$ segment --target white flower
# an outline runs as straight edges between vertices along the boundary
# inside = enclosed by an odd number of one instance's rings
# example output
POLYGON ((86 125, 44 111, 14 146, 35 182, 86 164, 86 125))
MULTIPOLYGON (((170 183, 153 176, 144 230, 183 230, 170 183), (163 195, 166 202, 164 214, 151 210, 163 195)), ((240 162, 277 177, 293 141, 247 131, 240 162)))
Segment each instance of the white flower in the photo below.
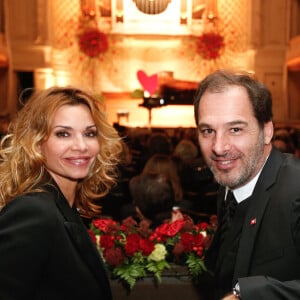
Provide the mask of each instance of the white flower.
POLYGON ((156 243, 155 248, 149 256, 148 258, 149 260, 158 261, 164 260, 167 254, 167 252, 165 246, 162 244, 157 244, 156 243))
POLYGON ((200 233, 204 236, 202 237, 206 237, 207 236, 207 232, 205 231, 201 231, 200 233))
POLYGON ((100 242, 100 235, 96 234, 95 236, 96 240, 96 245, 99 250, 101 249, 100 242))

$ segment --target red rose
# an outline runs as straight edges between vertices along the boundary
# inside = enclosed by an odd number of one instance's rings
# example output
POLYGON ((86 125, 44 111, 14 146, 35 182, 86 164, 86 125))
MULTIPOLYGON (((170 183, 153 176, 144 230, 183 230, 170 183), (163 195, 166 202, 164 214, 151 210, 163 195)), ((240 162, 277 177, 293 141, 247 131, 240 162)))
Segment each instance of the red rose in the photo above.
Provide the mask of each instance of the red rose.
POLYGON ((197 230, 203 231, 201 230, 205 231, 207 229, 208 225, 208 223, 204 222, 202 222, 198 224, 195 226, 199 229, 197 230))
POLYGON ((195 251, 198 256, 201 257, 202 257, 204 248, 203 247, 199 247, 195 249, 197 250, 195 251))
POLYGON ((91 58, 96 57, 100 54, 108 50, 108 43, 106 35, 102 32, 96 28, 88 28, 83 33, 79 34, 78 39, 79 37, 79 47, 82 52, 91 58))
POLYGON ((159 234, 160 235, 170 236, 171 237, 176 235, 183 227, 185 222, 183 221, 185 220, 177 220, 171 223, 165 223, 156 228, 155 233, 159 234))
POLYGON ((100 246, 105 249, 106 249, 110 248, 114 246, 114 237, 110 235, 101 235, 100 238, 100 246))
POLYGON ((137 229, 135 229, 137 225, 137 223, 131 216, 123 220, 121 226, 121 230, 125 232, 126 233, 134 232, 137 229))
POLYGON ((198 234, 194 236, 194 245, 197 247, 203 246, 204 238, 205 237, 201 234, 198 234))
POLYGON ((116 225, 117 227, 117 222, 113 220, 109 219, 97 219, 93 221, 93 225, 97 228, 106 233, 106 232, 110 231, 111 226, 115 227, 116 225))
POLYGON ((221 54, 221 52, 225 46, 224 39, 224 38, 221 34, 213 32, 208 32, 210 33, 204 33, 198 38, 197 43, 197 49, 199 54, 205 59, 212 60, 218 58, 221 54))
POLYGON ((121 264, 122 264, 125 259, 125 257, 121 249, 119 248, 110 248, 106 250, 105 250, 103 254, 104 258, 108 264, 112 265, 113 266, 117 266, 121 264))
POLYGON ((143 255, 147 256, 151 254, 155 247, 154 243, 151 241, 147 239, 141 239, 140 242, 140 247, 143 255))
POLYGON ((132 256, 137 252, 140 250, 140 239, 141 239, 139 235, 137 234, 131 234, 129 235, 128 235, 126 240, 125 249, 126 255, 131 256, 132 256))
POLYGON ((177 242, 179 243, 176 243, 172 251, 172 252, 176 258, 177 258, 184 253, 184 246, 181 242, 177 242))
POLYGON ((192 250, 194 238, 192 234, 187 232, 185 232, 181 234, 181 242, 184 248, 185 253, 186 252, 190 252, 192 250))

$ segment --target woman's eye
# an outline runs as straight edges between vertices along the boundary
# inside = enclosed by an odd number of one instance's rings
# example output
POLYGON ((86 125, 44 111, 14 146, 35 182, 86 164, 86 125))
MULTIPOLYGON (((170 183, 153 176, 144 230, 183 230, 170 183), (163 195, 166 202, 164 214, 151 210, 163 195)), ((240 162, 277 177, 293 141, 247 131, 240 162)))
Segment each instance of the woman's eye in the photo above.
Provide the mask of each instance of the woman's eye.
POLYGON ((88 131, 85 135, 88 137, 96 137, 97 135, 97 131, 93 131, 95 130, 91 131, 88 131))
POLYGON ((69 135, 69 133, 65 131, 59 131, 54 134, 58 137, 68 137, 69 135))

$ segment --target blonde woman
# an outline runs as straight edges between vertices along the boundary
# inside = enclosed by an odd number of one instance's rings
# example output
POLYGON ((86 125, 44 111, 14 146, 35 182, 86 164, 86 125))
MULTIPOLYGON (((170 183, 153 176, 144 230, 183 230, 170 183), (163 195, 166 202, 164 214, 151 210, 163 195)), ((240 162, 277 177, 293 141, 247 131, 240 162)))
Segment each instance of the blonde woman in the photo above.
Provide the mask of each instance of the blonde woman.
POLYGON ((2 140, 0 156, 0 208, 0 299, 41 299, 46 300, 73 299, 111 299, 110 286, 101 259, 88 234, 80 215, 91 218, 99 214, 100 210, 98 199, 107 194, 117 178, 117 168, 122 147, 118 134, 107 122, 95 98, 90 93, 71 87, 62 88, 54 87, 34 93, 17 115, 10 125, 8 135, 2 140))

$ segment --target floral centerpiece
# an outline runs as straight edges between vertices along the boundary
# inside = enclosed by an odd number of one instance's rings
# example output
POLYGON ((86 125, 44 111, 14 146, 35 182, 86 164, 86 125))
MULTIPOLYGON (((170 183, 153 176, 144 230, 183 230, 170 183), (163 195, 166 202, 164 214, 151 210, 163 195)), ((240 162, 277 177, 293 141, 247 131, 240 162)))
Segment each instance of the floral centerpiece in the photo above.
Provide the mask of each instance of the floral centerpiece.
POLYGON ((209 245, 216 225, 216 217, 212 215, 210 224, 203 222, 195 225, 190 217, 185 216, 183 220, 178 220, 171 223, 167 222, 154 229, 150 229, 150 224, 146 221, 136 222, 133 218, 129 217, 120 223, 110 219, 95 219, 91 224, 89 231, 101 254, 113 278, 121 279, 131 290, 133 288, 137 280, 146 276, 153 275, 157 282, 161 282, 161 276, 163 271, 170 268, 173 263, 187 266, 191 278, 195 279, 206 270, 203 261, 205 251, 209 245))
POLYGON ((78 35, 78 39, 79 49, 85 54, 89 57, 92 58, 96 57, 105 52, 108 50, 108 40, 106 34, 96 28, 88 28, 78 35))
POLYGON ((197 43, 197 51, 203 59, 212 60, 214 60, 220 57, 225 47, 224 38, 220 33, 216 32, 206 32, 208 33, 204 33, 198 38, 197 43))

